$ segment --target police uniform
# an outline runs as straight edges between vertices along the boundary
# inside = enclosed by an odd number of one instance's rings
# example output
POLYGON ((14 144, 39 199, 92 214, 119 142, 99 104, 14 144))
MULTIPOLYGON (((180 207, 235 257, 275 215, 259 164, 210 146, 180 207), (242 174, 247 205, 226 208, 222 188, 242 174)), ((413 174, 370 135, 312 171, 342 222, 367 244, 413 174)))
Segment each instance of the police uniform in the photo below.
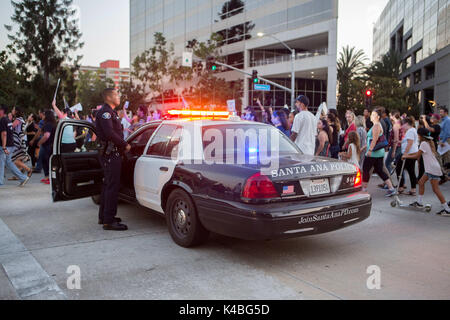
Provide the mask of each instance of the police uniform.
POLYGON ((123 136, 123 128, 120 119, 115 111, 108 104, 104 104, 100 110, 98 110, 95 123, 96 127, 97 135, 102 145, 101 160, 104 172, 104 178, 101 196, 101 200, 99 212, 99 221, 103 221, 103 224, 112 224, 117 213, 118 194, 120 186, 122 160, 120 153, 126 148, 127 144, 123 136))

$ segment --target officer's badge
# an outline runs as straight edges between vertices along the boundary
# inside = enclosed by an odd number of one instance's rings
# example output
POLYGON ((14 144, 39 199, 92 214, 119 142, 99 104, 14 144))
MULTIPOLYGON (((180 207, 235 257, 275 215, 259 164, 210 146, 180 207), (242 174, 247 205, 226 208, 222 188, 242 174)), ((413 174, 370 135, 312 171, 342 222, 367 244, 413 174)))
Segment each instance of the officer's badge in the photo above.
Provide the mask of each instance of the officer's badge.
POLYGON ((111 114, 109 113, 103 113, 102 118, 106 120, 112 119, 111 118, 111 114))

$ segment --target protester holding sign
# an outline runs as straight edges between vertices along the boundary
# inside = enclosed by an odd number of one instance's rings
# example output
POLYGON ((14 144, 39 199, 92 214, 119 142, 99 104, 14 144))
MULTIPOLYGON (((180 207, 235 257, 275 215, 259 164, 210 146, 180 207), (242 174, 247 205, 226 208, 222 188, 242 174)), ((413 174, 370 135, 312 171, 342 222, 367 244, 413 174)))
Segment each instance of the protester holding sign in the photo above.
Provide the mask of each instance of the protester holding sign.
MULTIPOLYGON (((75 151, 76 147, 77 147, 75 138, 76 136, 76 130, 75 132, 73 126, 69 125, 67 126, 66 126, 63 132, 63 136, 61 142, 62 142, 61 147, 61 152, 64 153, 71 153, 75 151)), ((52 104, 53 109, 60 120, 68 120, 72 118, 72 113, 70 109, 66 109, 65 108, 63 112, 60 111, 56 105, 56 101, 54 100, 52 104)))

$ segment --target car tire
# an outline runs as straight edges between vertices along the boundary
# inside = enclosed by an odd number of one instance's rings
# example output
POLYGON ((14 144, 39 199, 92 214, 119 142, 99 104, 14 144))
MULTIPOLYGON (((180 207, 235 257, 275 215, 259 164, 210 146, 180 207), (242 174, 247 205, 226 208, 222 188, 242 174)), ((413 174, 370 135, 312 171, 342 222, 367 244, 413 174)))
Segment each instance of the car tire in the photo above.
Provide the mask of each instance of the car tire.
POLYGON ((100 200, 101 196, 99 195, 95 195, 91 197, 93 202, 97 205, 100 205, 100 200))
POLYGON ((171 192, 168 198, 165 213, 167 225, 171 236, 174 242, 183 247, 191 247, 199 245, 205 242, 209 235, 209 231, 204 228, 198 217, 197 211, 193 202, 189 195, 181 189, 176 189, 171 192))

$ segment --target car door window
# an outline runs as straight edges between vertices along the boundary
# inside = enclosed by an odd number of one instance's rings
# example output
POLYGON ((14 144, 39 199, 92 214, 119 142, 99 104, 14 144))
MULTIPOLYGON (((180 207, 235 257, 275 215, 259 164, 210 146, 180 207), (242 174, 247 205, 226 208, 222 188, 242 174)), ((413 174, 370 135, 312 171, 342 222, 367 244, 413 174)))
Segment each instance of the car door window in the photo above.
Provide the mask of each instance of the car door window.
POLYGON ((178 126, 172 125, 163 125, 156 133, 152 139, 146 153, 147 155, 154 156, 166 157, 166 152, 167 146, 178 126))
POLYGON ((142 155, 149 140, 152 136, 159 125, 154 125, 156 126, 151 126, 148 128, 142 131, 136 136, 134 137, 130 143, 131 147, 131 154, 136 155, 142 155))
POLYGON ((178 154, 178 150, 180 142, 182 132, 182 128, 178 127, 174 132, 170 141, 168 142, 164 156, 168 158, 177 159, 178 154))
POLYGON ((63 133, 56 142, 59 146, 59 150, 60 154, 71 153, 96 152, 102 148, 97 140, 95 133, 92 128, 83 124, 67 123, 61 129, 63 133), (66 138, 70 136, 71 140, 70 141, 66 138))

